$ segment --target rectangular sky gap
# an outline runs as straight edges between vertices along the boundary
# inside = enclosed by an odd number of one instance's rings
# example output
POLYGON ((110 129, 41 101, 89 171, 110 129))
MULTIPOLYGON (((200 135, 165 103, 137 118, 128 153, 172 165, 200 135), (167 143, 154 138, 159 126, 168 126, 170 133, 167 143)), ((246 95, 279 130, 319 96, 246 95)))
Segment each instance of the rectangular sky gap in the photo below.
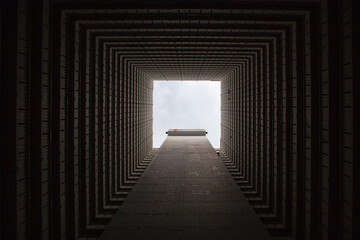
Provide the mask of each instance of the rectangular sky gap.
POLYGON ((166 137, 166 131, 169 129, 204 129, 208 132, 207 136, 214 148, 220 148, 220 89, 221 81, 154 81, 153 108, 153 147, 155 148, 160 147, 166 137))

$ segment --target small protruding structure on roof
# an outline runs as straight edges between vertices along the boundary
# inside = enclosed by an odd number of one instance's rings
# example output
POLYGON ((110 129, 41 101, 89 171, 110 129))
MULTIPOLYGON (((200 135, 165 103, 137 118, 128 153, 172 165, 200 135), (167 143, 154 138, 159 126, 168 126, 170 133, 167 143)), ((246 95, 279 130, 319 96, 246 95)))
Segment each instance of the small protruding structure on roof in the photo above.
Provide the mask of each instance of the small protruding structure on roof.
POLYGON ((169 129, 168 132, 165 132, 169 135, 167 136, 205 136, 207 133, 205 129, 169 129))

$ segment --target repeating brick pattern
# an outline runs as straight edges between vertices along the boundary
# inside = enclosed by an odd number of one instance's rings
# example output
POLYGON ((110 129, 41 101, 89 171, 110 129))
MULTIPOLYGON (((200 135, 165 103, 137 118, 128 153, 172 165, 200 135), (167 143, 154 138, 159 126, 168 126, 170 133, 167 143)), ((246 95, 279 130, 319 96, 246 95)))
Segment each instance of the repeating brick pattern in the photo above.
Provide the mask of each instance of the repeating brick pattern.
POLYGON ((217 1, 184 3, 180 1, 161 1, 142 3, 138 1, 105 3, 101 1, 6 1, 1 8, 1 173, 1 231, 3 239, 76 239, 99 236, 146 167, 152 155, 152 92, 154 80, 216 80, 222 82, 221 99, 221 154, 227 167, 270 233, 280 238, 307 239, 359 239, 357 214, 359 197, 358 156, 359 128, 358 59, 354 52, 358 47, 358 33, 355 22, 356 1, 295 1, 291 3, 280 1, 221 1, 221 8, 217 1))

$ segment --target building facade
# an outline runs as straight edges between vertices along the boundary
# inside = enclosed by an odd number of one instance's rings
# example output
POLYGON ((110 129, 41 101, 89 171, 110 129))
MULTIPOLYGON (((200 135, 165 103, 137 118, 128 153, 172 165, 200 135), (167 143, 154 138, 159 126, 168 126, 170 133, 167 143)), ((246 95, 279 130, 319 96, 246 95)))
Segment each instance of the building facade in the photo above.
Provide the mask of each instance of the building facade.
POLYGON ((1 1, 1 232, 3 239, 79 239, 99 236, 145 168, 152 150, 152 93, 154 80, 180 80, 184 79, 221 81, 221 157, 268 230, 273 236, 294 239, 359 239, 359 158, 359 60, 358 1, 233 1, 108 1, 1 1))

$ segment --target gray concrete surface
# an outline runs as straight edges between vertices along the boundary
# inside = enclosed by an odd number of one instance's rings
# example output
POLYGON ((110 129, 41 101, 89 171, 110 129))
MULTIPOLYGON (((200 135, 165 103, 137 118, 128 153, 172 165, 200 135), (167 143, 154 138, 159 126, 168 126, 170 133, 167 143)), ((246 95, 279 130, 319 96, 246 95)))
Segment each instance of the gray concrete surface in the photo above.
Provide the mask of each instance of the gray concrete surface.
POLYGON ((170 136, 206 136, 207 133, 205 129, 169 129, 167 133, 169 137, 170 136))
POLYGON ((258 217, 245 199, 241 191, 218 157, 215 151, 205 136, 168 136, 157 155, 145 171, 112 220, 106 227, 100 239, 209 239, 262 239, 271 239, 258 217))

